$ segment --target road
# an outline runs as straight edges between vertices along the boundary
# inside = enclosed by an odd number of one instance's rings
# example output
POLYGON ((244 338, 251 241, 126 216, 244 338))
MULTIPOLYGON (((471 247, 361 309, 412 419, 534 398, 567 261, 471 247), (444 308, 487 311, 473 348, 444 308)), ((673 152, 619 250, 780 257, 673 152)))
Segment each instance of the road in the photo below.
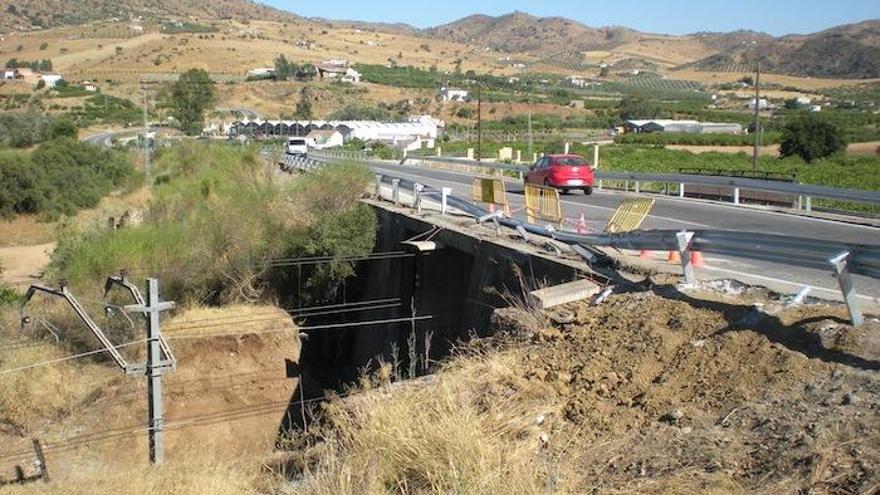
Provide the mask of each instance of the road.
MULTIPOLYGON (((651 196, 655 198, 655 207, 642 225, 642 229, 710 229, 743 231, 776 234, 852 243, 880 244, 880 228, 795 215, 751 207, 729 205, 715 202, 657 196, 651 196)), ((812 296, 839 299, 839 290, 830 268, 826 271, 734 257, 713 256, 706 258, 706 267, 699 270, 701 278, 733 278, 752 284, 766 286, 781 292, 796 292, 804 286, 812 286, 812 296)), ((583 214, 589 229, 603 230, 612 213, 623 199, 634 194, 606 190, 596 191, 589 197, 579 192, 561 196, 564 216, 574 221, 583 214)), ((373 167, 376 172, 394 175, 437 188, 451 186, 454 195, 470 199, 471 193, 472 174, 389 163, 385 165, 373 167)), ((855 282, 861 300, 880 305, 880 281, 855 275, 855 282)), ((523 206, 524 198, 522 184, 511 180, 507 185, 508 199, 514 212, 523 206)))

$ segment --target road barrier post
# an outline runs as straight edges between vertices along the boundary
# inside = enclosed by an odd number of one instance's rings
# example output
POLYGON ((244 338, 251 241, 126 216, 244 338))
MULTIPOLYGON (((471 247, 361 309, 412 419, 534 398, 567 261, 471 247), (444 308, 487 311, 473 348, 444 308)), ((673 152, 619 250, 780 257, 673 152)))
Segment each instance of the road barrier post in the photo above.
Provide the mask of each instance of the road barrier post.
POLYGON ((376 186, 375 193, 377 198, 381 200, 381 194, 382 174, 375 174, 376 182, 376 186))
POLYGON ((640 193, 640 183, 639 181, 635 181, 635 193, 638 194, 640 193))
POLYGON ((421 213, 421 197, 423 186, 418 183, 414 183, 413 187, 414 201, 413 199, 414 207, 418 213, 421 213))
POLYGON ((862 325, 864 321, 863 317, 849 270, 848 265, 851 253, 846 251, 829 260, 834 270, 840 286, 844 300, 850 315, 852 325, 855 327, 862 325))
POLYGON ((810 196, 806 196, 805 205, 805 209, 808 213, 812 211, 812 199, 810 196))
POLYGON ((737 187, 733 189, 733 202, 736 206, 740 204, 740 188, 737 187))
POLYGON ((392 201, 394 205, 398 205, 399 203, 399 184, 400 180, 398 179, 392 179, 392 201))
POLYGON ((680 183, 679 186, 679 196, 680 198, 684 198, 685 196, 685 190, 684 183, 680 183))
POLYGON ((676 238, 684 276, 687 286, 696 286, 696 279, 691 258, 691 241, 694 234, 691 232, 684 231, 676 233, 676 238))
POLYGON ((452 190, 450 187, 441 187, 441 215, 446 216, 448 209, 448 198, 451 194, 452 190))

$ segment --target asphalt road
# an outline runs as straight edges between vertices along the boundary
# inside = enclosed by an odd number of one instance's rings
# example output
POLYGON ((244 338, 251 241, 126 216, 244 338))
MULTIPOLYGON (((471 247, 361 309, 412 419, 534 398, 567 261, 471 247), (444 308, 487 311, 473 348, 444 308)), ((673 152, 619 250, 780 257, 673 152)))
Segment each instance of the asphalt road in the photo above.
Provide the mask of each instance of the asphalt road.
MULTIPOLYGON (((642 225, 642 229, 710 229, 743 231, 776 234, 842 242, 880 244, 880 228, 801 216, 754 207, 736 206, 714 202, 651 195, 655 198, 655 207, 642 225)), ((752 260, 736 257, 706 256, 706 267, 698 270, 700 278, 731 278, 785 292, 796 292, 804 286, 812 286, 812 296, 839 299, 839 288, 830 268, 826 271, 752 260)), ((589 229, 602 230, 613 212, 622 200, 635 194, 605 190, 587 196, 578 191, 561 196, 564 217, 575 221, 583 214, 589 229)), ((451 187, 454 195, 469 199, 473 174, 393 164, 374 167, 375 171, 416 181, 436 188, 451 187)), ((880 281, 862 276, 853 276, 862 301, 880 304, 880 281)), ((507 183, 508 199, 514 211, 525 203, 520 182, 511 181, 507 183)), ((654 253, 660 258, 664 253, 654 253)))

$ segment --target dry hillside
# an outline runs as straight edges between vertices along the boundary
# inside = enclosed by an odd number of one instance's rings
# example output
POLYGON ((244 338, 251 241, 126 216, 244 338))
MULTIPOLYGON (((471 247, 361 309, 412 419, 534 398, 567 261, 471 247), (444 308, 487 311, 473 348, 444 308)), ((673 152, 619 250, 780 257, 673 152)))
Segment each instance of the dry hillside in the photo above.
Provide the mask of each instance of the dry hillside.
POLYGON ((71 25, 77 25, 114 18, 125 19, 140 17, 148 20, 187 19, 212 19, 263 20, 290 21, 298 18, 294 14, 266 6, 250 0, 230 0, 216 1, 194 0, 77 0, 73 1, 41 0, 17 0, 0 2, 0 31, 24 30, 71 25))

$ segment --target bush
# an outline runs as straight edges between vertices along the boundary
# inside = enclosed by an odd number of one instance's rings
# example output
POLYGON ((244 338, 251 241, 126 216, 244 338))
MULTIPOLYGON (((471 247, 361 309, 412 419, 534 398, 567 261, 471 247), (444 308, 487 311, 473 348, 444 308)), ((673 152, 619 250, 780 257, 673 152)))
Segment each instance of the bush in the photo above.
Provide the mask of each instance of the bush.
POLYGON ((21 113, 13 113, 0 113, 0 145, 10 147, 23 148, 32 146, 54 138, 63 136, 76 137, 77 133, 75 125, 68 119, 49 116, 35 112, 21 113))
POLYGON ((806 114, 801 117, 787 124, 783 132, 780 153, 783 157, 798 156, 808 163, 820 158, 829 156, 846 148, 846 143, 838 126, 815 114, 806 114))
POLYGON ((0 216, 27 213, 40 213, 52 218, 62 214, 71 214, 79 209, 93 206, 108 193, 126 184, 133 174, 133 167, 126 155, 118 151, 108 150, 70 138, 61 138, 41 144, 33 153, 8 153, 0 156, 0 216))

